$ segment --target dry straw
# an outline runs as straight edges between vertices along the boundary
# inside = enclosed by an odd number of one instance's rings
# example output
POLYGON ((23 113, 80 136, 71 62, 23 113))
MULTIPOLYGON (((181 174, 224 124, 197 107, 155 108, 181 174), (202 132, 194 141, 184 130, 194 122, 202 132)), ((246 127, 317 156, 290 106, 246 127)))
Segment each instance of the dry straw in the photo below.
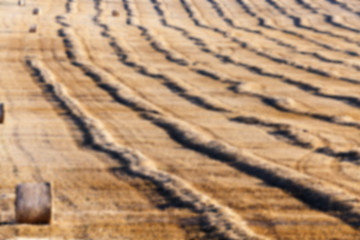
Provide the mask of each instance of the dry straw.
POLYGON ((29 29, 29 32, 32 33, 36 33, 37 31, 37 25, 35 24, 33 25, 31 25, 29 29))
POLYGON ((40 9, 38 8, 34 8, 32 12, 34 16, 35 15, 38 15, 40 13, 40 9))
POLYGON ((16 223, 37 224, 49 224, 51 220, 51 187, 50 183, 26 183, 17 185, 16 190, 15 211, 16 209, 16 223))
POLYGON ((119 16, 119 12, 117 10, 113 10, 112 12, 112 16, 116 17, 119 16))
POLYGON ((24 6, 26 3, 26 1, 24 0, 18 0, 18 5, 20 6, 24 6))
POLYGON ((2 103, 0 103, 0 123, 3 123, 4 121, 4 114, 5 116, 4 108, 4 104, 2 103))

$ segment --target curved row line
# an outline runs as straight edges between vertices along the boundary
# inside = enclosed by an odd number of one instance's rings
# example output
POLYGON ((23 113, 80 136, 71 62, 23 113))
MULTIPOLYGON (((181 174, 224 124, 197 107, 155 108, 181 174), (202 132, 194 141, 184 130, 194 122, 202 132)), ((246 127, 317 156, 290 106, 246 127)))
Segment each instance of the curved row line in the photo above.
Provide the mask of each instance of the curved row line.
MULTIPOLYGON (((165 55, 168 60, 182 66, 191 64, 190 60, 186 60, 179 58, 174 58, 173 55, 179 55, 168 49, 158 45, 155 35, 149 33, 149 30, 141 25, 132 22, 138 22, 135 18, 134 20, 131 8, 127 3, 125 8, 128 16, 127 22, 128 24, 138 28, 142 31, 141 36, 145 38, 146 41, 150 41, 153 48, 161 53, 165 55)), ((253 94, 253 96, 258 98, 268 105, 282 111, 286 111, 298 114, 299 115, 312 117, 332 123, 349 126, 349 122, 344 122, 332 116, 323 115, 319 114, 310 114, 298 111, 298 110, 287 107, 281 104, 281 101, 272 96, 266 96, 259 93, 257 94, 253 94)), ((206 69, 193 67, 191 70, 196 72, 199 74, 214 80, 222 82, 226 84, 230 84, 229 90, 234 90, 234 92, 241 93, 236 90, 238 85, 242 85, 241 81, 235 81, 231 80, 218 76, 218 73, 214 73, 206 69)), ((298 143, 292 139, 296 136, 291 136, 285 131, 277 131, 278 135, 282 135, 292 143, 295 145, 302 146, 309 145, 309 143, 298 143)), ((345 156, 347 152, 343 152, 336 155, 334 150, 331 152, 335 153, 331 156, 338 158, 338 156, 345 156)), ((358 159, 352 158, 345 158, 352 162, 357 162, 358 159)), ((349 155, 353 154, 354 151, 350 151, 349 155)), ((243 94, 250 94, 245 92, 240 92, 243 94)), ((298 135, 300 131, 292 131, 297 133, 298 135)), ((235 112, 232 109, 231 112, 235 112)))
MULTIPOLYGON (((299 54, 304 55, 310 56, 318 60, 326 63, 339 64, 345 64, 344 60, 333 59, 323 56, 317 52, 311 51, 301 51, 297 49, 297 46, 287 43, 277 38, 271 37, 265 34, 259 30, 253 30, 245 28, 235 24, 233 19, 230 18, 225 12, 225 11, 218 1, 214 0, 207 0, 212 6, 215 10, 217 14, 226 24, 232 28, 242 31, 244 31, 255 34, 275 43, 279 46, 285 48, 289 49, 295 53, 299 54)), ((347 64, 346 65, 351 67, 360 72, 360 67, 355 64, 347 64)), ((296 67, 298 65, 295 63, 290 63, 296 67)), ((304 4, 302 0, 297 0, 304 4)), ((275 60, 280 61, 276 57, 275 60)), ((303 68, 302 65, 298 67, 303 68)))
MULTIPOLYGON (((163 11, 160 4, 157 0, 152 0, 157 11, 160 16, 160 20, 162 24, 166 27, 173 29, 180 32, 186 38, 191 41, 197 46, 204 52, 212 55, 216 58, 218 58, 221 62, 234 65, 245 69, 250 72, 261 76, 268 77, 280 80, 284 83, 297 87, 299 90, 310 93, 310 94, 324 98, 327 98, 343 102, 351 106, 360 107, 360 100, 355 97, 330 94, 323 91, 321 86, 318 87, 313 85, 292 79, 287 78, 280 74, 276 74, 270 73, 256 66, 254 66, 235 61, 228 56, 220 54, 211 50, 202 40, 198 38, 193 36, 184 29, 173 25, 169 24, 164 16, 163 11)), ((211 73, 207 72, 206 75, 211 76, 215 80, 219 78, 216 74, 211 73)), ((314 116, 320 116, 316 119, 330 119, 328 118, 321 117, 321 113, 314 116)), ((345 125, 349 125, 349 123, 344 123, 345 125)), ((270 101, 266 101, 267 103, 272 102, 270 101)), ((274 106, 271 103, 270 106, 274 106)), ((290 111, 289 109, 285 111, 290 111)), ((200 69, 196 69, 197 71, 200 69)))
MULTIPOLYGON (((194 42, 194 45, 198 46, 203 52, 207 53, 211 53, 211 54, 225 63, 236 64, 234 65, 240 66, 252 72, 265 76, 276 78, 289 79, 284 76, 279 74, 275 74, 268 72, 264 70, 259 67, 240 62, 234 60, 229 56, 221 54, 217 52, 213 51, 205 44, 203 40, 192 35, 184 29, 176 26, 174 26, 168 23, 164 15, 159 2, 156 0, 151 0, 154 4, 159 16, 161 17, 161 21, 164 26, 174 29, 181 32, 187 39, 194 42)), ((296 81, 290 78, 290 81, 286 81, 286 83, 293 83, 297 82, 301 84, 303 82, 296 81)), ((334 95, 334 99, 341 99, 341 96, 334 95)), ((310 68, 309 71, 312 72, 317 72, 317 70, 310 68)), ((353 105, 356 101, 356 97, 351 100, 353 105)), ((352 79, 344 79, 341 80, 352 82, 352 79)), ((348 100, 343 99, 343 100, 349 102, 350 99, 346 98, 348 100)), ((313 88, 320 88, 322 87, 317 87, 313 86, 313 88)), ((298 88, 301 90, 306 90, 303 88, 298 88)), ((317 73, 320 75, 323 73, 319 72, 317 73)), ((306 83, 308 86, 312 86, 310 84, 306 83)), ((199 22, 199 19, 194 21, 199 22)), ((193 15, 193 13, 190 14, 193 15)), ((326 96, 329 97, 331 96, 326 96)))
POLYGON ((292 126, 288 124, 280 123, 276 122, 272 122, 255 117, 238 116, 232 119, 232 120, 240 123, 254 126, 258 126, 269 129, 268 133, 272 135, 279 136, 282 138, 286 138, 289 142, 300 147, 310 149, 314 149, 313 152, 324 154, 331 157, 336 158, 341 160, 339 161, 345 161, 352 162, 358 165, 360 164, 360 152, 356 151, 336 152, 329 147, 325 146, 316 147, 318 140, 313 136, 308 134, 306 130, 297 129, 292 126))
MULTIPOLYGON (((300 111, 296 109, 290 108, 288 106, 284 106, 278 99, 272 96, 266 96, 258 93, 251 95, 260 99, 266 104, 279 110, 294 113, 299 115, 312 117, 318 119, 332 123, 347 126, 353 126, 358 127, 358 123, 353 123, 339 118, 337 117, 319 114, 313 114, 300 111)), ((212 73, 211 71, 197 68, 193 68, 190 70, 194 71, 211 79, 222 82, 226 84, 230 84, 229 89, 234 91, 238 93, 237 86, 243 84, 240 82, 222 78, 216 73, 212 73)), ((155 37, 149 33, 147 29, 140 25, 131 23, 136 26, 142 30, 142 36, 148 41, 152 41, 152 43, 157 43, 154 39, 155 37)), ((332 154, 333 157, 352 155, 355 152, 352 150, 345 152, 337 153, 333 150, 331 151, 335 154, 332 154)), ((167 56, 167 58, 172 55, 168 49, 164 49, 162 46, 160 50, 155 46, 154 49, 159 51, 167 56)), ((176 61, 171 61, 180 65, 184 62, 188 63, 190 61, 177 58, 176 61)), ((128 17, 133 15, 129 11, 130 7, 126 4, 126 9, 128 12, 128 17)), ((286 139, 290 139, 284 131, 278 131, 278 133, 282 133, 286 139)), ((349 161, 353 162, 357 162, 357 159, 353 158, 346 158, 349 161)), ((131 18, 126 21, 129 23, 136 21, 132 18, 131 18)), ((246 92, 240 92, 244 94, 250 95, 251 93, 246 92)), ((294 143, 294 140, 289 142, 294 143)), ((298 143, 294 145, 299 145, 298 143)), ((345 160, 345 158, 340 158, 345 160)))
POLYGON ((205 195, 197 191, 186 182, 178 177, 157 169, 154 165, 152 160, 137 151, 120 145, 115 142, 110 134, 106 131, 101 122, 85 110, 78 101, 70 96, 64 86, 56 81, 56 77, 46 68, 42 62, 32 59, 27 59, 26 64, 33 73, 34 77, 41 83, 46 85, 55 101, 59 103, 62 108, 68 112, 71 118, 81 130, 88 140, 89 147, 97 151, 103 152, 109 155, 125 165, 128 171, 134 175, 152 182, 157 186, 172 199, 176 199, 189 208, 205 217, 210 228, 214 229, 218 236, 230 239, 264 239, 256 235, 248 229, 245 223, 229 209, 219 204, 205 195))
MULTIPOLYGON (((226 106, 219 102, 200 93, 196 90, 191 87, 190 85, 179 79, 175 79, 158 72, 154 72, 149 69, 143 64, 138 63, 129 59, 127 54, 125 50, 117 43, 115 38, 110 36, 108 32, 109 28, 103 24, 99 23, 99 15, 94 17, 94 21, 103 29, 102 35, 110 40, 110 44, 116 54, 118 58, 123 64, 136 70, 140 74, 148 77, 155 78, 162 82, 164 86, 179 96, 185 99, 191 103, 210 110, 222 112, 227 112, 229 111, 226 106)), ((139 25, 134 24, 131 18, 132 14, 131 10, 127 1, 123 1, 124 8, 126 9, 128 17, 126 21, 128 25, 133 25, 137 27, 147 39, 149 41, 153 40, 152 39, 147 30, 143 27, 139 25)), ((182 59, 174 54, 170 54, 167 50, 165 53, 167 59, 180 65, 186 65, 186 60, 182 59)), ((152 41, 151 46, 161 52, 164 52, 163 47, 159 45, 159 43, 152 41)))
MULTIPOLYGON (((168 198, 179 201, 184 205, 204 217, 207 229, 211 229, 218 237, 228 239, 263 239, 263 237, 258 236, 248 229, 244 221, 234 213, 230 209, 219 204, 204 194, 199 192, 191 187, 186 181, 178 177, 159 170, 155 168, 151 160, 137 151, 121 146, 114 142, 109 133, 104 130, 100 121, 93 118, 81 108, 75 99, 71 99, 70 95, 54 91, 54 94, 61 97, 60 101, 65 101, 66 108, 73 113, 75 120, 80 121, 80 125, 85 127, 84 132, 87 133, 92 140, 89 144, 95 150, 104 152, 125 163, 128 170, 137 176, 149 180, 159 187, 162 192, 166 193, 168 198)), ((89 62, 83 51, 72 30, 68 27, 59 30, 66 46, 70 62, 75 66, 79 68, 101 88, 117 101, 135 111, 139 111, 148 114, 160 115, 162 110, 150 103, 145 101, 134 94, 131 89, 113 79, 108 73, 89 62)), ((101 11, 99 1, 94 1, 95 7, 98 12, 96 17, 97 21, 101 11)), ((48 80, 48 84, 52 84, 60 88, 58 83, 49 76, 45 76, 48 80)), ((98 26, 103 28, 105 25, 98 22, 98 26)), ((35 64, 31 61, 29 65, 35 64)), ((46 69, 42 68, 46 72, 46 69)))
POLYGON ((221 29, 207 25, 201 22, 198 14, 193 11, 195 11, 188 2, 190 0, 180 0, 189 17, 194 23, 198 27, 210 30, 219 34, 226 39, 230 39, 233 42, 238 44, 241 48, 249 51, 257 55, 257 56, 265 58, 271 61, 279 64, 283 64, 293 68, 323 77, 331 77, 335 79, 351 83, 358 84, 360 83, 360 81, 356 79, 352 79, 348 77, 338 77, 332 76, 332 74, 323 70, 315 68, 312 66, 305 66, 290 60, 285 59, 277 57, 263 51, 257 49, 247 42, 240 39, 236 37, 230 36, 229 33, 221 29))
MULTIPOLYGON (((344 151, 338 152, 332 150, 333 155, 327 154, 323 151, 318 151, 318 153, 320 153, 339 159, 356 163, 358 159, 355 157, 358 156, 353 154, 357 152, 352 150, 343 152, 344 151), (354 157, 349 157, 347 156, 352 156, 354 157)), ((314 114, 315 118, 326 121, 334 123, 335 122, 341 124, 339 125, 344 125, 349 126, 349 123, 347 119, 343 119, 335 117, 316 114, 314 114)), ((204 72, 204 70, 202 69, 198 69, 197 71, 206 76, 217 81, 221 81, 225 83, 235 84, 241 84, 238 82, 233 82, 230 80, 224 80, 215 73, 212 73, 208 71, 204 72)), ((266 98, 266 103, 267 101, 270 105, 274 105, 277 107, 281 109, 288 109, 290 108, 285 108, 279 103, 283 102, 278 100, 273 98, 274 97, 268 97, 270 98, 266 98)), ((278 133, 280 133, 291 143, 296 144, 286 132, 279 131, 278 133)), ((299 131, 292 129, 293 133, 300 134, 304 134, 299 131)), ((327 146, 322 146, 324 147, 319 147, 318 149, 322 150, 326 148, 332 149, 327 146)), ((133 21, 138 22, 133 19, 129 19, 128 21, 133 21)), ((310 114, 305 114, 302 116, 310 116, 310 114)), ((152 37, 147 36, 148 39, 152 37)), ((284 110, 287 111, 291 111, 289 110, 284 110)), ((160 8, 157 10, 161 10, 160 8)), ((126 7, 130 8, 129 6, 126 7)), ((305 134, 308 135, 310 134, 305 134)))
MULTIPOLYGON (((217 140, 206 134, 200 132, 187 123, 181 121, 161 114, 147 113, 142 113, 143 117, 151 121, 164 129, 176 141, 187 147, 216 159, 247 173, 263 180, 270 184, 281 188, 314 207, 333 214, 332 210, 322 208, 328 204, 317 206, 312 197, 316 195, 316 202, 325 200, 323 197, 326 191, 328 195, 336 198, 338 196, 344 197, 348 193, 334 194, 336 188, 327 186, 329 184, 321 183, 322 187, 319 187, 320 180, 312 181, 312 177, 300 175, 295 171, 278 165, 256 157, 249 153, 238 150, 232 146, 219 140, 217 140), (311 194, 307 193, 311 190, 311 194)), ((346 208, 339 207, 344 211, 339 215, 339 211, 335 215, 352 226, 353 223, 349 222, 349 214, 353 220, 357 213, 353 212, 351 213, 347 212, 346 208)), ((352 204, 358 200, 352 199, 352 204)), ((342 205, 347 201, 340 201, 342 205)), ((97 6, 98 11, 102 10, 97 6)), ((350 207, 354 210, 357 207, 350 207)), ((97 24, 104 24, 100 22, 97 24)))
POLYGON ((316 8, 311 5, 312 4, 304 1, 306 0, 296 0, 296 3, 303 8, 310 11, 313 15, 321 15, 323 18, 325 23, 329 24, 334 27, 342 29, 348 31, 356 33, 359 33, 360 31, 360 30, 352 27, 347 26, 337 21, 336 20, 336 15, 331 14, 327 13, 320 13, 320 11, 316 8))
POLYGON ((340 6, 341 8, 358 16, 360 16, 360 11, 357 11, 352 8, 347 4, 341 1, 335 0, 325 0, 328 2, 332 4, 340 6))
MULTIPOLYGON (((359 53, 356 52, 352 50, 343 50, 335 47, 326 43, 320 42, 317 40, 308 37, 301 33, 296 32, 291 30, 282 29, 271 26, 271 28, 266 27, 267 29, 271 29, 273 31, 278 31, 283 33, 289 35, 296 37, 305 41, 316 45, 328 51, 339 52, 341 52, 349 56, 359 56, 359 53)), ((258 16, 258 14, 253 10, 251 10, 250 6, 243 0, 236 0, 236 1, 247 14, 254 18, 258 19, 259 22, 264 20, 258 16)), ((260 27, 264 27, 263 25, 259 24, 260 27)))
MULTIPOLYGON (((206 154, 216 156, 223 161, 228 159, 233 167, 232 157, 234 157, 232 149, 227 150, 227 145, 218 141, 210 139, 202 134, 192 130, 188 125, 173 119, 164 119, 154 110, 145 113, 144 117, 148 118, 169 131, 169 134, 173 134, 173 137, 180 137, 184 144, 188 144, 197 150, 206 151, 211 151, 206 154)), ((303 190, 308 189, 308 184, 300 183, 293 183, 294 179, 289 181, 288 180, 284 181, 284 177, 292 174, 286 171, 288 170, 281 171, 276 164, 275 169, 267 169, 267 167, 273 168, 273 165, 269 166, 262 161, 251 159, 248 164, 247 160, 240 156, 235 159, 239 167, 242 167, 250 173, 254 174, 257 173, 261 178, 266 179, 275 186, 279 185, 290 191, 297 191, 293 194, 305 193, 303 190), (285 176, 282 174, 286 172, 285 176)), ((305 196, 301 196, 308 201, 313 200, 312 206, 317 205, 319 200, 321 206, 328 206, 331 204, 326 204, 334 195, 335 197, 335 202, 340 204, 331 205, 331 208, 326 208, 326 211, 331 212, 342 219, 352 225, 354 218, 350 221, 349 214, 353 217, 358 213, 345 211, 340 214, 332 212, 334 210, 339 208, 337 207, 348 209, 343 203, 344 201, 336 197, 337 196, 344 196, 344 193, 334 194, 334 190, 332 186, 330 188, 322 186, 317 187, 319 183, 317 179, 314 183, 313 181, 310 185, 317 190, 322 189, 322 191, 308 194, 307 190, 305 196), (323 194, 327 195, 325 198, 323 194)), ((98 73, 94 72, 93 76, 95 81, 100 79, 98 73)), ((324 207, 317 206, 320 210, 324 207)), ((64 42, 73 42, 69 40, 64 42)), ((33 63, 29 62, 27 63, 30 65, 33 63)), ((73 56, 76 56, 74 52, 73 56)), ((130 98, 129 101, 133 101, 130 98)), ((104 139, 107 137, 101 137, 104 139)), ((305 177, 305 183, 307 178, 305 177)))
MULTIPOLYGON (((340 39, 346 42, 360 46, 360 42, 356 41, 353 40, 348 37, 328 31, 320 30, 311 26, 305 25, 304 26, 303 21, 301 17, 296 16, 292 14, 289 14, 287 10, 276 3, 276 1, 272 0, 265 0, 265 2, 278 11, 278 12, 292 21, 294 26, 298 28, 310 31, 319 34, 324 35, 335 38, 340 39)), ((330 15, 326 16, 325 17, 325 22, 330 24, 336 27, 342 28, 342 25, 338 23, 334 24, 334 22, 332 18, 328 18, 329 16, 330 15)), ((345 30, 349 30, 348 28, 344 28, 345 30)))

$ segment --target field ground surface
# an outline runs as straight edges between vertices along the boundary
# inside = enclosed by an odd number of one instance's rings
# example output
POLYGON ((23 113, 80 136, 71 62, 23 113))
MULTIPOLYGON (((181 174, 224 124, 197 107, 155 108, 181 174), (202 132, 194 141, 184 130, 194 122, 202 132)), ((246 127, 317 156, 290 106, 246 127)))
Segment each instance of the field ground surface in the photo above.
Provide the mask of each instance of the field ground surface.
POLYGON ((0 239, 100 239, 173 240, 190 239, 264 239, 301 240, 360 239, 360 5, 358 0, 72 0, 28 0, 22 7, 14 0, 1 0, 0 7, 0 99, 5 105, 5 121, 0 127, 0 239), (16 224, 14 211, 15 187, 19 182, 51 182, 53 194, 52 221, 50 225, 16 224))

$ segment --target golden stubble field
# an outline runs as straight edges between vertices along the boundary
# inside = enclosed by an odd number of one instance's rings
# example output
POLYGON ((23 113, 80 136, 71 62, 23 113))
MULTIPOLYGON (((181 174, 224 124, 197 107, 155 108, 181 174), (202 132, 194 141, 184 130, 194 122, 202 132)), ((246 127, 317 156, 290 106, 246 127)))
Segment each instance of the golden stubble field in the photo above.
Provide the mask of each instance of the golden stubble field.
POLYGON ((26 0, 25 6, 19 6, 15 0, 2 0, 0 4, 0 99, 6 110, 5 122, 0 127, 0 239, 51 239, 55 240, 96 239, 176 240, 189 239, 296 239, 302 240, 360 239, 360 20, 360 6, 358 0, 109 0, 26 0), (50 181, 53 187, 53 217, 50 225, 20 225, 14 223, 14 190, 17 183, 50 181), (41 11, 33 15, 35 8, 41 11))

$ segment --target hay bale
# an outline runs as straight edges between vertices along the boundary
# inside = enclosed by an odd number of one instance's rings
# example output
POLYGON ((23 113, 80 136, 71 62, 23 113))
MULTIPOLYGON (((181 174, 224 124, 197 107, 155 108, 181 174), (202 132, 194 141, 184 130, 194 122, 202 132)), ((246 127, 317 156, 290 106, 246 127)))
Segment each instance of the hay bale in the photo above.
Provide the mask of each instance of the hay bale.
POLYGON ((17 185, 16 190, 15 211, 16 209, 16 223, 39 224, 49 224, 51 220, 51 187, 50 183, 26 183, 17 185))
POLYGON ((35 24, 31 26, 30 27, 29 32, 32 33, 38 32, 37 31, 37 25, 35 24))
POLYGON ((112 16, 116 17, 119 16, 119 12, 117 10, 113 10, 112 12, 112 16))
POLYGON ((3 123, 4 121, 4 114, 5 116, 4 108, 4 104, 2 103, 0 103, 0 123, 3 123))
POLYGON ((26 4, 25 0, 18 0, 18 5, 20 6, 24 6, 26 4))
POLYGON ((40 9, 38 8, 34 8, 32 12, 34 16, 35 15, 38 15, 40 13, 40 9))

